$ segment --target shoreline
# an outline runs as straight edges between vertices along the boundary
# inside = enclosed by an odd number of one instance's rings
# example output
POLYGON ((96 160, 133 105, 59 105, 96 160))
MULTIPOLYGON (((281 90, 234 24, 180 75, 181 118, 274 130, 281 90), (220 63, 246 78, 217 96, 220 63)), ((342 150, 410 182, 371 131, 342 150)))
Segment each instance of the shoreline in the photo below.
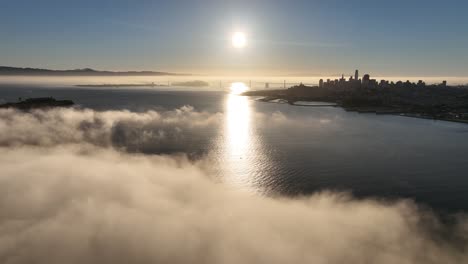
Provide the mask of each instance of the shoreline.
POLYGON ((322 104, 313 105, 299 104, 295 104, 295 102, 289 102, 285 99, 279 98, 268 100, 268 97, 263 98, 255 99, 255 101, 267 103, 288 104, 293 106, 306 107, 338 107, 348 112, 356 112, 360 114, 390 115, 397 116, 405 117, 439 121, 452 122, 464 124, 468 125, 468 120, 462 120, 464 119, 456 120, 458 119, 439 118, 431 116, 422 115, 419 113, 412 113, 403 111, 399 111, 388 107, 346 107, 338 103, 322 101, 313 101, 301 100, 301 102, 311 102, 324 103, 322 104), (274 100, 281 100, 284 102, 274 102, 274 100))

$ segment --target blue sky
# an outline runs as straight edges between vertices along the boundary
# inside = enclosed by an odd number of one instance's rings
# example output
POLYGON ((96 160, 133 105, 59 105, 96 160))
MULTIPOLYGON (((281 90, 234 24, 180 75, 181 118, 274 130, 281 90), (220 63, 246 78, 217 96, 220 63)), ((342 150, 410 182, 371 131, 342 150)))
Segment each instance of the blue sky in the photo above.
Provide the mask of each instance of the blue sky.
POLYGON ((200 73, 231 74, 272 74, 277 75, 292 74, 307 75, 351 72, 356 68, 382 75, 429 76, 468 76, 468 1, 456 0, 436 1, 432 0, 420 1, 316 1, 312 0, 294 1, 223 0, 185 1, 123 1, 119 0, 105 1, 0 0, 0 65, 63 69, 88 67, 115 70, 155 70, 200 73), (248 36, 248 46, 241 50, 232 49, 229 36, 235 31, 244 31, 248 36))

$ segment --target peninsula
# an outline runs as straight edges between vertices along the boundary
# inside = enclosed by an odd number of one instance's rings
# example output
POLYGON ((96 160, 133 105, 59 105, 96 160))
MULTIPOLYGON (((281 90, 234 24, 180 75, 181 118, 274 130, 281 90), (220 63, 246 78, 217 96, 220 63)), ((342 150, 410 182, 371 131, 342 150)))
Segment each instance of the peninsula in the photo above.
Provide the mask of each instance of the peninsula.
POLYGON ((416 84, 409 81, 392 82, 385 80, 377 81, 366 74, 360 79, 357 69, 355 75, 346 80, 343 75, 340 79, 330 80, 320 80, 318 86, 307 86, 302 84, 281 90, 265 90, 249 91, 242 94, 248 96, 264 96, 260 101, 268 102, 282 100, 292 104, 302 101, 329 102, 341 107, 348 111, 356 111, 362 113, 393 114, 468 123, 468 86, 448 86, 446 80, 439 84, 426 85, 425 81, 419 80, 416 84))

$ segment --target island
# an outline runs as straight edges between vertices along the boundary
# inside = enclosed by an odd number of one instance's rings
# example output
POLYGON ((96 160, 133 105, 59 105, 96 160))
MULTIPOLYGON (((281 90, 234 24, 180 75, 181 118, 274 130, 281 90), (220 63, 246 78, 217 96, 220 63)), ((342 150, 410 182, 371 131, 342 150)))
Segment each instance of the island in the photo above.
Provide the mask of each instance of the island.
POLYGON ((74 85, 77 87, 98 88, 112 88, 131 87, 158 87, 169 86, 166 84, 160 84, 152 82, 153 83, 133 84, 129 84, 131 83, 125 84, 88 84, 74 85))
POLYGON ((175 82, 171 83, 169 82, 165 84, 157 83, 153 82, 149 83, 140 83, 134 84, 136 83, 118 84, 113 84, 109 83, 105 84, 88 84, 74 85, 77 87, 83 87, 104 88, 109 88, 130 87, 163 87, 170 86, 191 87, 204 87, 209 86, 208 82, 196 80, 197 81, 175 82))
POLYGON ((27 110, 39 108, 44 108, 65 107, 69 107, 74 105, 74 102, 70 100, 56 100, 55 98, 49 97, 44 97, 42 98, 31 98, 23 100, 20 98, 18 102, 13 102, 2 104, 0 104, 0 109, 5 108, 13 108, 23 110, 27 110))
POLYGON ((198 80, 194 80, 196 81, 177 82, 172 83, 173 86, 177 86, 194 87, 204 87, 209 86, 209 83, 204 81, 198 80))
POLYGON ((330 80, 320 80, 318 86, 308 86, 301 84, 288 89, 248 91, 242 94, 248 96, 263 96, 258 100, 266 102, 282 101, 292 104, 302 101, 309 102, 326 102, 343 108, 348 111, 354 111, 362 113, 395 114, 412 117, 427 118, 468 123, 468 86, 464 85, 454 86, 448 86, 446 80, 439 84, 426 85, 424 81, 420 80, 416 83, 408 81, 391 82, 386 80, 378 81, 365 74, 361 80, 357 69, 355 75, 346 80, 343 75, 340 79, 330 80))

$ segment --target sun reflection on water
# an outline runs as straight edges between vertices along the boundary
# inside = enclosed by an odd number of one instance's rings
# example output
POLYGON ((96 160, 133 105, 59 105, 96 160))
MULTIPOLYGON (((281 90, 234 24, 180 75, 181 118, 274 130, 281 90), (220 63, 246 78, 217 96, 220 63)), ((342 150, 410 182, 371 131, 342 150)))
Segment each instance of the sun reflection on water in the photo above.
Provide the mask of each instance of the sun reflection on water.
POLYGON ((241 82, 235 82, 231 84, 230 89, 231 94, 234 94, 239 95, 249 90, 249 87, 243 83, 241 82))
POLYGON ((227 173, 225 180, 233 184, 242 186, 243 188, 248 187, 253 166, 252 159, 256 157, 255 149, 251 125, 251 118, 252 113, 251 104, 247 97, 238 95, 249 89, 244 83, 235 82, 231 84, 230 89, 231 93, 226 97, 225 108, 225 118, 224 155, 225 168, 227 173))
POLYGON ((224 129, 217 143, 216 151, 217 155, 215 159, 219 164, 219 171, 220 179, 227 184, 250 192, 261 193, 266 193, 267 191, 264 187, 268 187, 268 175, 264 174, 273 167, 269 156, 265 152, 260 135, 256 133, 256 116, 253 104, 255 103, 247 97, 238 94, 237 87, 246 87, 241 89, 245 91, 249 89, 245 84, 236 82, 231 84, 230 89, 231 93, 225 96, 224 125, 224 129))
POLYGON ((250 139, 250 107, 248 99, 245 97, 232 94, 229 94, 226 103, 226 132, 228 147, 231 156, 239 157, 240 158, 247 153, 247 151, 250 139))

